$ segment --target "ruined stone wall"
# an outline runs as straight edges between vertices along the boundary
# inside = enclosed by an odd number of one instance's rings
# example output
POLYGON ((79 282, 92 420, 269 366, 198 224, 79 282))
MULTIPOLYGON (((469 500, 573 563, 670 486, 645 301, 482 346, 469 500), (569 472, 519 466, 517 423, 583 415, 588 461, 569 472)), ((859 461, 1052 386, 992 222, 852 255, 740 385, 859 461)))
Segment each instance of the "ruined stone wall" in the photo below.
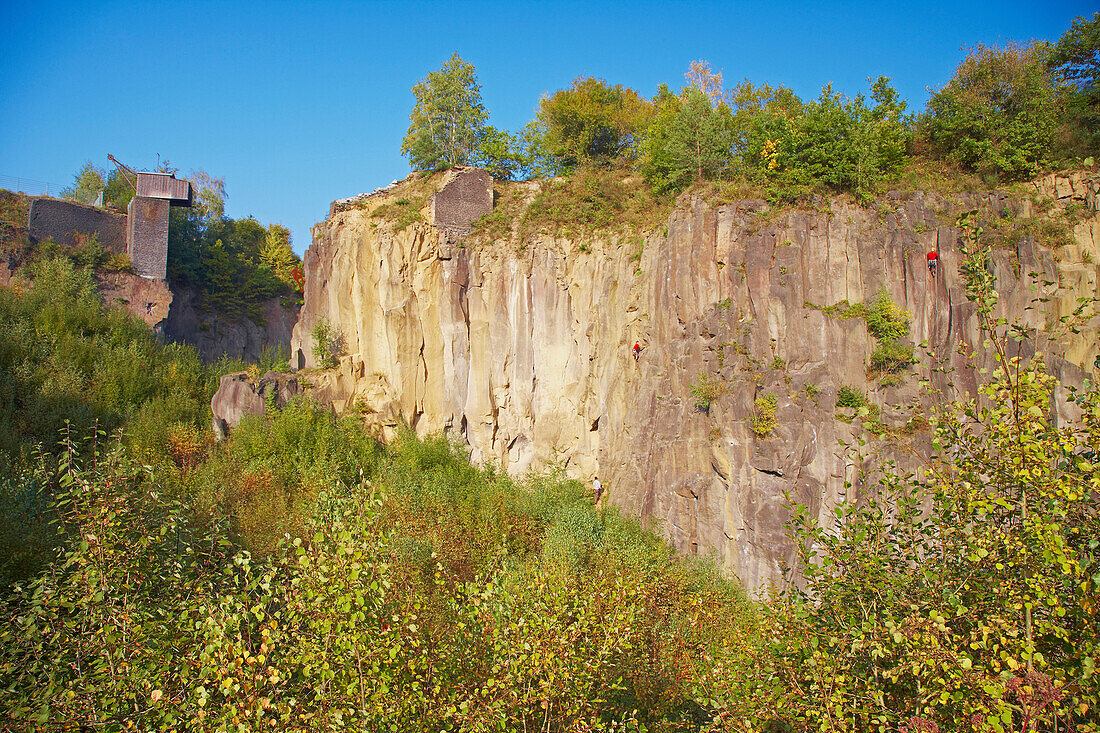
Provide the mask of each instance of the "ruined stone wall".
POLYGON ((28 232, 31 243, 39 243, 48 240, 71 246, 77 244, 76 235, 95 235, 103 248, 119 253, 126 251, 126 217, 87 205, 69 201, 47 198, 36 198, 31 201, 28 220, 28 232))
POLYGON ((137 274, 147 278, 166 279, 166 273, 170 201, 165 199, 135 196, 131 200, 128 210, 127 253, 137 274))
POLYGON ((431 223, 448 233, 448 238, 463 236, 470 232, 472 223, 482 216, 491 212, 493 207, 493 176, 483 169, 468 168, 456 170, 451 180, 445 184, 441 190, 433 195, 431 203, 431 223))

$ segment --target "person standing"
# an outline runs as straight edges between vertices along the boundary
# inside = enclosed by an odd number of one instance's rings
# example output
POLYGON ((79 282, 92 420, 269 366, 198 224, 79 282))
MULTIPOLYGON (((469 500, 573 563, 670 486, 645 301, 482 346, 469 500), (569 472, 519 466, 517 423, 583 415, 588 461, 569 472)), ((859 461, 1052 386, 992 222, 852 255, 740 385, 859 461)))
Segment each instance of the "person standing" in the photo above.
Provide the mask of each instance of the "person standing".
POLYGON ((594 504, 598 504, 601 497, 602 491, 602 485, 598 478, 598 476, 594 476, 593 482, 594 500, 594 504))

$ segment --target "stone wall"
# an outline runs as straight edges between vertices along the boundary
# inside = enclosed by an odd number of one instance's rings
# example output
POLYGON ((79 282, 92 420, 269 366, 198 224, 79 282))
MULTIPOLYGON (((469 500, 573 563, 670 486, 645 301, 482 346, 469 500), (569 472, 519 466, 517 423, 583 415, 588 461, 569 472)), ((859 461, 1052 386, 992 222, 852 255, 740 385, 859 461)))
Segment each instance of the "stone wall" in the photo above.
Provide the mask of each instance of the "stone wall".
POLYGON ((170 202, 166 199, 136 196, 131 200, 128 211, 127 253, 137 274, 149 278, 165 280, 167 257, 170 202))
POLYGON ((111 251, 119 253, 126 251, 126 217, 87 205, 69 201, 47 198, 36 198, 31 201, 28 220, 29 238, 33 244, 49 240, 71 246, 77 244, 77 239, 74 235, 95 235, 102 246, 111 251))
POLYGON ((485 214, 491 213, 493 206, 493 177, 486 170, 473 168, 462 168, 454 170, 453 177, 431 199, 431 223, 447 232, 447 239, 464 236, 470 232, 472 223, 485 214))

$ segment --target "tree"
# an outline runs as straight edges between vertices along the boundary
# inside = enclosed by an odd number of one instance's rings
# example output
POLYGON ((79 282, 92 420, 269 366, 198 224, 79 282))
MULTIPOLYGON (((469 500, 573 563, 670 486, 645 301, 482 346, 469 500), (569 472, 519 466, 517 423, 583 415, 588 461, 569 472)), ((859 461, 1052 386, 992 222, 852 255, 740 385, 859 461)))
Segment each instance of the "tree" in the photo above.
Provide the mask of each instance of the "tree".
POLYGON ((104 171, 89 161, 84 164, 74 177, 74 186, 63 189, 61 193, 62 197, 87 204, 92 204, 96 202, 100 194, 104 192, 106 185, 104 178, 104 171))
POLYGON ((194 201, 192 208, 193 212, 201 219, 208 222, 225 218, 225 208, 226 192, 224 179, 213 177, 204 170, 190 172, 188 179, 192 184, 194 201))
POLYGON ((135 194, 134 189, 117 168, 109 174, 104 192, 104 201, 115 206, 122 211, 126 211, 130 201, 135 194))
POLYGON ((1048 67, 1057 73, 1062 81, 1073 84, 1081 91, 1095 100, 1100 96, 1100 11, 1090 21, 1080 16, 1074 20, 1070 28, 1055 45, 1047 61, 1048 67))
POLYGON ((483 105, 474 67, 462 59, 456 51, 438 72, 432 72, 412 88, 417 101, 410 117, 410 126, 400 149, 415 170, 434 170, 472 163, 477 160, 485 132, 485 123, 489 116, 483 105))
POLYGON ((933 95, 921 123, 925 139, 938 154, 963 168, 984 174, 1003 175, 1011 179, 1021 179, 1033 175, 1050 162, 1061 113, 1062 102, 1052 75, 1046 65, 1047 47, 1038 43, 1024 48, 1012 43, 1003 49, 979 44, 959 66, 953 79, 933 95))
POLYGON ((1063 137, 1068 138, 1068 155, 1093 154, 1100 145, 1100 13, 1096 13, 1090 21, 1082 17, 1076 18, 1071 27, 1055 45, 1047 61, 1047 66, 1066 87, 1067 97, 1067 117, 1063 137))
POLYGON ((642 171, 657 192, 679 191, 694 181, 718 178, 727 172, 733 160, 733 116, 727 104, 721 100, 720 88, 708 84, 709 93, 696 86, 690 86, 678 97, 664 96, 648 129, 642 148, 642 171))
POLYGON ((603 80, 588 77, 576 79, 570 89, 560 90, 540 103, 538 120, 546 132, 546 148, 560 168, 567 171, 579 165, 606 165, 618 158, 630 158, 637 138, 653 116, 653 106, 640 98, 635 91, 618 85, 610 86, 603 80))
POLYGON ((260 263, 272 271, 280 280, 293 289, 300 289, 295 279, 295 271, 301 267, 301 261, 294 253, 290 244, 290 232, 285 226, 278 224, 270 224, 267 229, 263 244, 259 252, 258 258, 260 263))

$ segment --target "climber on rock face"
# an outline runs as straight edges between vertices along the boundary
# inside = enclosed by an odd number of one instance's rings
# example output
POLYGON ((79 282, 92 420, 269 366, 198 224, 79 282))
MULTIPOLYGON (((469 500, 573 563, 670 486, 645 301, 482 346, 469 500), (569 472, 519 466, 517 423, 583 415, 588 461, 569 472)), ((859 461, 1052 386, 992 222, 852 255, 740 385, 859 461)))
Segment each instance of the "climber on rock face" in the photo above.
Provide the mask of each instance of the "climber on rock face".
POLYGON ((933 249, 927 253, 927 259, 929 271, 932 277, 935 277, 937 269, 938 259, 938 255, 937 251, 933 249))
POLYGON ((639 343, 637 341, 632 348, 633 358, 634 356, 635 361, 638 361, 639 356, 641 348, 639 343))

